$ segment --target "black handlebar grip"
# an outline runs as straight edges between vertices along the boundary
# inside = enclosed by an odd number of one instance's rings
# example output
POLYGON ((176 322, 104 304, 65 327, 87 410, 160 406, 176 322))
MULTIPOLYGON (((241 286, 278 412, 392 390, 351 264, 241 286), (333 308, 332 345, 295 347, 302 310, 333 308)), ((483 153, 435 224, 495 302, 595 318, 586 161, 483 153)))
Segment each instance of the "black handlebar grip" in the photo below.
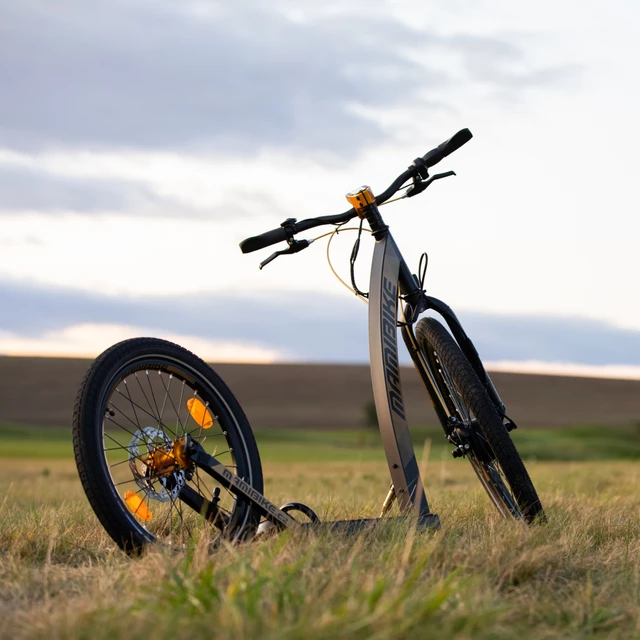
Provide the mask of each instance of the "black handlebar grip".
POLYGON ((443 159, 461 147, 473 137, 469 129, 466 128, 459 131, 455 134, 452 137, 424 155, 423 158, 427 167, 431 167, 435 165, 443 159))
POLYGON ((262 234, 243 240, 239 245, 242 253, 250 253, 283 241, 287 239, 287 233, 284 228, 281 227, 276 229, 268 231, 262 234))

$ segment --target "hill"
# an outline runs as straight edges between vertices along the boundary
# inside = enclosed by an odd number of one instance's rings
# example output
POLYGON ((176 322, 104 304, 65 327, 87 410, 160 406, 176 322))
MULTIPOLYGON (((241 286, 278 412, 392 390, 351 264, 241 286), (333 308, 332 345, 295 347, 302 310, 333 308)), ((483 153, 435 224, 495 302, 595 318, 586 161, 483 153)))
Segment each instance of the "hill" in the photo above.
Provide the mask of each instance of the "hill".
MULTIPOLYGON (((368 365, 274 364, 223 364, 212 365, 228 384, 242 405, 254 428, 353 428, 363 425, 365 405, 373 399, 368 365)), ((577 425, 622 425, 640 422, 640 381, 636 381, 503 373, 495 372, 492 378, 507 406, 508 412, 520 425, 538 428, 577 425)), ((0 357, 0 423, 64 426, 70 424, 75 396, 81 380, 91 361, 83 359, 16 357, 0 357)), ((419 378, 412 368, 403 368, 402 377, 409 422, 415 425, 436 425, 436 419, 419 378)))

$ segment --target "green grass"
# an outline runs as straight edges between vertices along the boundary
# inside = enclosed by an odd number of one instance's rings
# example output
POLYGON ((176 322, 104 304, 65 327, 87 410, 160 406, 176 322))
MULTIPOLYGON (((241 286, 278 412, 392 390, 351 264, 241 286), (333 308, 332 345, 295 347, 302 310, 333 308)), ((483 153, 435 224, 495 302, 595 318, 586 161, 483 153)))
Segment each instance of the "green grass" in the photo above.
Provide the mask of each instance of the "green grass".
POLYGON ((73 457, 73 453, 70 428, 54 427, 40 427, 10 424, 0 424, 0 457, 7 458, 31 458, 64 459, 73 457))
MULTIPOLYGON (((640 428, 635 425, 612 427, 588 426, 538 430, 518 429, 511 434, 523 459, 544 461, 565 460, 614 460, 619 459, 640 460, 640 428)), ((309 431, 281 430, 277 431, 258 431, 256 437, 261 454, 267 460, 287 461, 304 460, 358 460, 363 461, 384 460, 380 435, 372 430, 346 431, 309 431)), ((419 427, 411 429, 415 449, 420 451, 425 440, 431 440, 430 459, 439 459, 450 454, 452 447, 446 443, 440 427, 425 428, 419 427)))
MULTIPOLYGON (((172 554, 156 549, 136 561, 121 554, 96 521, 79 484, 73 460, 4 459, 0 473, 0 638, 123 638, 199 638, 287 640, 456 638, 486 640, 572 638, 630 639, 640 637, 640 505, 637 462, 532 463, 529 467, 549 516, 549 524, 528 529, 498 517, 465 461, 432 461, 425 468, 427 495, 443 524, 439 532, 415 532, 405 523, 354 536, 299 536, 286 534, 258 543, 210 550, 204 541, 182 553, 172 554)), ((326 519, 376 515, 389 478, 384 462, 365 462, 356 465, 337 462, 296 463, 266 462, 266 494, 278 503, 297 498, 308 503, 326 519)))
MULTIPOLYGON (((0 638, 172 639, 177 637, 282 640, 470 638, 485 640, 569 638, 640 639, 640 434, 637 428, 580 427, 538 431, 521 429, 513 433, 549 516, 549 524, 528 529, 498 516, 466 461, 453 461, 439 429, 418 428, 413 433, 419 458, 424 440, 431 440, 430 459, 422 462, 428 501, 443 523, 440 532, 420 532, 394 521, 375 531, 352 536, 332 535, 298 536, 287 533, 259 543, 210 549, 206 527, 196 545, 176 554, 156 548, 137 561, 122 555, 97 521, 80 486, 72 454, 69 429, 1 425, 0 440, 0 638)), ((324 521, 377 516, 390 480, 378 434, 372 431, 273 431, 256 433, 264 466, 265 494, 278 505, 294 499, 310 505, 324 521)))
MULTIPOLYGON (((539 430, 519 429, 511 433, 523 459, 543 461, 566 460, 640 460, 640 428, 634 425, 625 427, 587 426, 539 430)), ((255 433, 262 459, 267 461, 288 462, 320 461, 369 462, 385 460, 379 433, 371 429, 357 430, 281 430, 259 431, 255 433)), ((72 457, 71 434, 69 428, 52 427, 48 428, 13 425, 0 425, 0 457, 65 459, 72 457)), ((440 427, 424 428, 419 427, 411 430, 416 450, 421 450, 425 439, 431 440, 430 459, 439 460, 448 456, 452 448, 445 441, 440 427)))

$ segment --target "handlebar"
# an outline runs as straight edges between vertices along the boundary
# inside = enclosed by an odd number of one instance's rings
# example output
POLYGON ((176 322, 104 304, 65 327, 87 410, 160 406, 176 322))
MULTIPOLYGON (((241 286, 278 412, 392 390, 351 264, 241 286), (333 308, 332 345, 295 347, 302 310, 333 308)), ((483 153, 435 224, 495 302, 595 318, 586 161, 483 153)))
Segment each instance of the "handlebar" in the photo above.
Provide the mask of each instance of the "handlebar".
POLYGON ((271 230, 259 235, 245 239, 240 244, 240 246, 242 253, 248 253, 256 251, 278 243, 287 239, 287 233, 283 227, 271 230))
POLYGON ((449 139, 423 156, 423 160, 428 168, 434 166, 446 157, 461 147, 472 138, 472 134, 468 128, 465 128, 456 133, 449 139))
MULTIPOLYGON (((297 222, 290 218, 280 227, 243 240, 239 245, 242 253, 249 253, 259 250, 286 240, 291 241, 294 235, 303 231, 319 226, 333 224, 341 224, 348 221, 357 216, 356 212, 353 208, 341 214, 316 217, 297 222)), ((375 197, 376 204, 380 205, 390 198, 410 179, 419 177, 425 179, 427 176, 426 169, 434 166, 443 159, 461 147, 473 137, 469 129, 465 128, 456 133, 449 139, 430 151, 421 158, 417 158, 411 166, 397 178, 393 182, 385 191, 375 197)))

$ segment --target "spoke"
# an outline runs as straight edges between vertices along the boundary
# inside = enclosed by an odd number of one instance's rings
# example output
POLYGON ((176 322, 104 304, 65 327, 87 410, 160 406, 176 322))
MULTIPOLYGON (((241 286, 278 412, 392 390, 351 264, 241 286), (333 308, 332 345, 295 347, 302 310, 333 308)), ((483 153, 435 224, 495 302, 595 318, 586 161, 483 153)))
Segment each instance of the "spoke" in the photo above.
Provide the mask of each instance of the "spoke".
MULTIPOLYGON (((139 488, 138 490, 134 491, 135 494, 139 494, 144 491, 146 496, 146 490, 145 492, 144 488, 139 488)), ((114 487, 123 484, 125 484, 125 482, 121 482, 114 485, 114 487)), ((147 503, 147 507, 150 511, 149 507, 149 503, 147 503)), ((135 512, 134 514, 131 510, 131 514, 135 516, 135 512)), ((126 501, 123 500, 125 503, 126 505, 126 501)), ((130 481, 125 481, 128 482, 132 482, 130 481)))
POLYGON ((125 445, 122 445, 118 447, 107 448, 103 448, 103 452, 107 452, 119 450, 124 450, 128 452, 129 453, 133 453, 128 449, 130 448, 123 446, 125 445))
MULTIPOLYGON (((119 410, 119 408, 113 406, 113 403, 111 403, 111 408, 107 407, 107 410, 115 411, 116 408, 118 414, 124 416, 127 420, 133 424, 137 431, 141 431, 138 425, 132 420, 123 412, 119 410)), ((130 430, 122 425, 116 421, 109 415, 104 418, 109 420, 117 426, 133 436, 135 436, 135 433, 130 431, 130 430)))
MULTIPOLYGON (((162 385, 165 390, 165 399, 164 397, 162 408, 159 415, 161 420, 162 419, 166 405, 167 398, 169 394, 169 391, 165 385, 162 376, 162 371, 158 371, 160 381, 162 385)), ((169 374, 169 388, 170 388, 173 375, 169 374)))
MULTIPOLYGON (((137 481, 133 478, 127 480, 118 482, 113 484, 114 487, 117 487, 122 485, 125 484, 133 482, 135 483, 137 481)), ((136 493, 137 493, 144 490, 143 488, 140 488, 138 492, 137 490, 136 493)))
MULTIPOLYGON (((139 455, 134 454, 132 451, 121 445, 121 449, 122 449, 128 452, 130 457, 123 461, 118 462, 111 465, 108 464, 108 468, 112 468, 113 466, 117 466, 125 462, 129 462, 132 458, 139 461, 144 464, 147 462, 139 455)), ((117 441, 104 431, 104 435, 108 437, 112 440, 117 443, 117 441)), ((146 445, 149 449, 147 442, 146 445)), ((112 450, 116 450, 115 448, 112 450)))
POLYGON ((208 438, 219 437, 223 437, 224 435, 223 433, 205 434, 202 437, 201 435, 195 436, 192 435, 193 433, 196 429, 192 430, 194 431, 188 432, 192 437, 194 440, 198 440, 199 441, 201 437, 208 438))
POLYGON ((177 511, 183 526, 186 530, 189 538, 190 540, 192 537, 191 532, 183 517, 182 506, 181 502, 179 501, 177 505, 176 504, 177 511))
MULTIPOLYGON (((202 436, 203 425, 204 421, 204 415, 202 418, 202 424, 198 425, 192 430, 187 433, 193 438, 198 441, 199 441, 202 436), (193 436, 193 434, 196 429, 200 429, 199 430, 198 436, 193 436)), ((204 405, 208 412, 209 410, 209 402, 207 401, 204 405)), ((197 400, 197 390, 194 390, 193 398, 197 400)), ((190 412, 187 418, 187 422, 185 423, 185 427, 189 420, 190 412)), ((214 422, 218 419, 217 416, 213 417, 214 422)))
MULTIPOLYGON (((178 417, 178 424, 179 422, 179 412, 176 408, 172 398, 171 397, 169 393, 169 390, 166 386, 165 389, 167 393, 167 397, 173 408, 175 412, 178 417)), ((169 386, 170 388, 171 381, 173 377, 171 374, 169 379, 170 381, 169 386)), ((177 437, 178 437, 176 433, 173 434, 177 437)), ((161 379, 163 385, 164 387, 164 383, 161 379)))
MULTIPOLYGON (((134 376, 137 382, 143 396, 147 402, 151 411, 153 411, 153 408, 147 396, 137 375, 137 372, 134 372, 134 376)), ((158 423, 158 427, 160 426, 159 421, 155 415, 156 414, 151 413, 151 415, 153 415, 155 419, 158 423)))
MULTIPOLYGON (((137 489, 134 493, 138 494, 143 491, 146 491, 142 488, 137 489)), ((120 483, 113 485, 116 486, 126 483, 124 482, 122 482, 120 483)), ((126 482, 130 482, 131 481, 126 481, 126 482)))
MULTIPOLYGON (((141 498, 148 511, 152 513, 151 504, 155 507, 152 520, 143 521, 132 513, 128 503, 122 496, 131 518, 152 534, 174 546, 186 544, 196 536, 203 521, 201 512, 193 511, 178 498, 174 498, 167 488, 177 481, 174 470, 167 476, 159 470, 146 472, 151 477, 142 477, 140 464, 153 464, 149 456, 156 450, 168 452, 170 440, 189 435, 203 447, 207 438, 213 438, 207 449, 228 446, 212 454, 219 459, 235 463, 231 442, 210 407, 210 403, 201 398, 197 389, 177 371, 175 375, 165 370, 158 370, 159 380, 152 381, 156 370, 142 369, 125 372, 125 376, 110 392, 103 421, 103 439, 102 448, 107 468, 113 473, 111 484, 118 493, 131 491, 141 498), (197 420, 198 412, 192 414, 187 405, 191 398, 203 403, 206 411, 202 420, 197 420), (213 418, 212 428, 205 428, 210 417, 213 418), (157 434, 146 425, 157 425, 157 434), (173 377, 181 390, 174 389, 173 377), (170 422, 173 426, 169 427, 164 421, 170 422), (175 418, 169 414, 173 409, 175 418), (212 440, 222 437, 224 441, 212 440), (157 501, 159 491, 162 499, 157 501), (126 466, 130 465, 132 474, 126 466), (182 412, 186 412, 183 421, 182 412)), ((242 501, 227 488, 220 485, 215 479, 194 466, 192 475, 187 485, 190 491, 196 490, 200 498, 193 494, 191 499, 211 502, 215 490, 220 494, 216 512, 212 507, 210 514, 218 513, 228 523, 242 501)), ((231 473, 237 474, 237 464, 227 464, 231 473)), ((161 361, 156 366, 164 366, 161 361)))
POLYGON ((148 370, 145 370, 146 378, 150 393, 153 400, 156 411, 158 415, 158 422, 160 426, 161 420, 161 416, 160 412, 155 395, 151 382, 148 370))
POLYGON ((237 499, 237 495, 236 497, 227 487, 223 487, 224 490, 232 497, 234 501, 237 499))
POLYGON ((162 534, 164 531, 168 520, 169 521, 170 529, 170 533, 172 533, 172 518, 173 504, 173 500, 170 496, 170 503, 169 508, 164 520, 160 526, 158 530, 159 534, 162 534))
MULTIPOLYGON (((198 436, 197 437, 198 442, 202 436, 203 424, 201 424, 199 430, 198 436)), ((205 406, 208 411, 208 403, 209 405, 208 401, 205 405, 205 406)), ((202 418, 202 423, 204 423, 204 415, 202 418)), ((190 434, 191 436, 193 432, 190 432, 190 434)))
POLYGON ((207 497, 208 491, 203 491, 203 490, 200 483, 200 477, 199 477, 197 468, 196 467, 196 471, 193 477, 192 481, 197 487, 198 491, 202 497, 208 499, 207 497))
MULTIPOLYGON (((125 460, 108 465, 108 468, 111 469, 120 465, 127 463, 129 463, 130 459, 125 459, 125 460)), ((143 462, 138 456, 137 460, 138 459, 142 462, 143 462)))
MULTIPOLYGON (((111 440, 117 444, 118 444, 122 447, 120 448, 125 448, 125 446, 120 443, 108 433, 105 431, 103 431, 103 435, 107 437, 111 440)), ((137 437, 134 433, 130 432, 123 428, 123 429, 129 433, 134 437, 137 437)), ((127 445, 130 446, 132 445, 127 445)))
MULTIPOLYGON (((207 496, 211 493, 211 498, 213 495, 213 491, 209 492, 209 487, 205 484, 205 490, 203 491, 200 484, 200 477, 197 467, 195 477, 193 478, 197 478, 197 485, 199 490, 204 497, 210 500, 207 496)), ((218 504, 218 509, 226 513, 230 518, 231 512, 227 509, 219 505, 218 504)))
MULTIPOLYGON (((125 380, 124 378, 123 383, 127 392, 127 396, 132 406, 133 413, 137 423, 138 429, 142 429, 142 426, 140 424, 131 395, 128 386, 126 379, 125 380)), ((120 393, 117 387, 116 391, 120 393)))
POLYGON ((504 474, 499 466, 496 466, 495 462, 487 466, 497 477, 491 480, 497 490, 499 484, 502 490, 500 492, 501 496, 507 507, 512 513, 516 513, 521 516, 521 512, 513 494, 508 487, 508 483, 504 474))
MULTIPOLYGON (((145 431, 143 430, 124 413, 120 409, 116 407, 111 402, 111 411, 115 411, 117 408, 117 412, 131 422, 134 426, 138 427, 136 433, 132 432, 127 428, 122 425, 113 419, 110 415, 105 417, 106 420, 110 420, 114 424, 131 435, 135 438, 144 442, 148 449, 151 441, 150 441, 145 431), (138 436, 137 433, 139 433, 143 436, 138 436)), ((108 435, 104 429, 103 431, 103 435, 108 435)), ((118 442, 112 438, 111 438, 114 442, 118 442)))
MULTIPOLYGON (((107 437, 115 443, 119 445, 119 447, 107 448, 103 447, 104 452, 108 451, 119 450, 117 449, 124 450, 131 454, 132 452, 129 447, 133 447, 130 442, 129 445, 124 445, 120 443, 108 433, 106 431, 102 434, 107 437)), ((136 438, 138 437, 135 434, 131 434, 136 438)))
MULTIPOLYGON (((141 430, 137 431, 142 435, 140 436, 130 431, 109 418, 122 429, 144 444, 147 448, 148 451, 152 449, 156 449, 154 443, 150 441, 146 433, 141 430)), ((114 442, 119 445, 120 443, 103 430, 103 435, 110 438, 114 442)), ((120 445, 122 449, 125 449, 131 456, 132 452, 128 448, 123 445, 120 445)), ((133 454, 134 458, 139 460, 144 463, 144 460, 138 455, 133 454)), ((131 444, 128 446, 132 446, 131 444)))
MULTIPOLYGON (((138 408, 141 411, 149 416, 155 420, 158 420, 155 416, 144 409, 144 408, 130 400, 131 404, 138 408)), ((165 424, 159 421, 160 426, 164 429, 166 428, 176 439, 178 437, 176 433, 165 424)), ((126 398, 117 388, 116 392, 126 398)), ((138 429, 142 430, 142 428, 138 425, 138 429)), ((130 420, 134 425, 133 421, 130 420)), ((137 420, 137 413, 136 418, 137 420)), ((135 408, 134 411, 135 414, 135 408)))
MULTIPOLYGON (((184 392, 185 385, 185 381, 183 379, 180 395, 180 399, 178 405, 177 417, 176 426, 176 434, 178 430, 178 426, 180 426, 182 430, 182 436, 185 432, 186 421, 184 425, 180 422, 180 412, 182 409, 182 403, 184 392)), ((189 412, 187 412, 187 422, 189 418, 189 412)))
MULTIPOLYGON (((196 427, 192 431, 187 430, 187 426, 191 418, 195 423, 195 420, 191 414, 191 412, 188 408, 186 419, 183 426, 183 436, 188 434, 193 437, 193 431, 198 428, 196 422, 196 427)), ((197 399, 197 390, 192 389, 193 393, 192 399, 197 399)), ((181 400, 182 403, 182 397, 181 400)), ((188 399, 187 402, 188 404, 188 399)))
MULTIPOLYGON (((148 512, 152 513, 151 512, 149 498, 149 496, 147 492, 145 490, 145 498, 143 498, 143 501, 146 500, 146 505, 148 512)), ((142 525, 145 526, 146 529, 146 525, 142 525)))
MULTIPOLYGON (((479 460, 474 453, 470 454, 469 459, 486 491, 502 515, 510 514, 517 518, 522 518, 522 514, 512 493, 508 487, 505 476, 496 460, 488 464, 479 460)), ((475 436, 481 438, 489 450, 494 453, 484 434, 476 423, 477 428, 471 425, 473 413, 469 410, 463 397, 445 366, 441 362, 438 354, 433 351, 438 370, 448 391, 451 402, 461 419, 466 425, 471 427, 475 436)))

